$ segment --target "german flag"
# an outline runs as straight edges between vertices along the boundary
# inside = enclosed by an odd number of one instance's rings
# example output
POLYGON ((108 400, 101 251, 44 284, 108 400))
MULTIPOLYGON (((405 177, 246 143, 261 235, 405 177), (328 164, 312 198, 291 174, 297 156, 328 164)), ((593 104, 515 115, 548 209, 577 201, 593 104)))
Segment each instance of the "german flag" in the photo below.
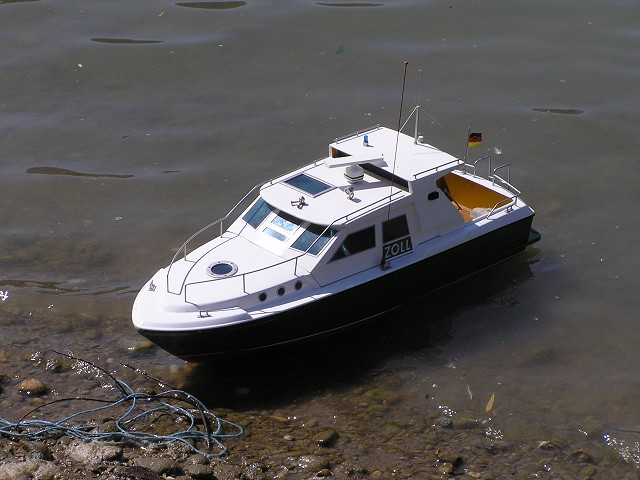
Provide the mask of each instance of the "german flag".
POLYGON ((468 146, 470 147, 474 147, 478 146, 482 144, 482 134, 480 133, 470 133, 469 135, 468 142, 468 146))

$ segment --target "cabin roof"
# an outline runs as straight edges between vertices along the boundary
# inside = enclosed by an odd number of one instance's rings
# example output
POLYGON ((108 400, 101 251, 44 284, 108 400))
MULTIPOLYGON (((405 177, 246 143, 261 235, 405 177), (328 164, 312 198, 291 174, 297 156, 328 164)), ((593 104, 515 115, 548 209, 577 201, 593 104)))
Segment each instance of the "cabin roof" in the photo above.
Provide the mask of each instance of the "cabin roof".
POLYGON ((414 185, 427 180, 432 175, 441 176, 459 166, 463 162, 429 144, 415 143, 413 138, 384 127, 376 127, 339 139, 330 144, 328 157, 273 180, 261 187, 261 194, 267 203, 298 218, 320 225, 343 225, 386 205, 390 198, 393 202, 410 195, 414 185), (351 185, 345 176, 346 168, 361 164, 364 168, 364 179, 351 185), (349 199, 345 189, 353 187, 353 198, 349 199), (300 197, 304 197, 304 204, 299 204, 300 197))
POLYGON ((418 177, 424 176, 429 172, 434 173, 444 168, 449 170, 463 162, 457 161, 455 157, 429 144, 414 142, 414 138, 407 135, 385 127, 373 127, 375 128, 338 139, 330 145, 330 152, 337 151, 353 156, 380 156, 384 157, 386 164, 383 168, 408 182, 414 181, 418 177), (365 146, 364 142, 365 136, 369 139, 365 146))

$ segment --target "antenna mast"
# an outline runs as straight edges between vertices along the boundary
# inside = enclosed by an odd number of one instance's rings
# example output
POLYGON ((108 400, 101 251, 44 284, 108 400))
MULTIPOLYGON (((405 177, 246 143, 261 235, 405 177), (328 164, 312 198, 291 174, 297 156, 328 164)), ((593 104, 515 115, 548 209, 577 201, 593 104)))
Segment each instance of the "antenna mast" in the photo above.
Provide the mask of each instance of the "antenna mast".
MULTIPOLYGON (((390 218, 390 214, 393 192, 397 156, 399 138, 401 127, 403 103, 406 80, 407 67, 409 62, 405 60, 404 65, 404 72, 402 90, 396 136, 396 140, 392 171, 387 216, 387 222, 390 218)), ((386 260, 384 252, 381 259, 380 267, 385 271, 389 266, 389 262, 386 260)))
POLYGON ((404 65, 404 72, 402 89, 400 106, 398 120, 398 124, 396 136, 396 140, 391 181, 389 200, 389 206, 388 219, 390 215, 391 203, 391 199, 393 192, 394 181, 396 164, 397 156, 398 144, 401 126, 403 103, 405 89, 407 68, 409 62, 405 60, 404 65))

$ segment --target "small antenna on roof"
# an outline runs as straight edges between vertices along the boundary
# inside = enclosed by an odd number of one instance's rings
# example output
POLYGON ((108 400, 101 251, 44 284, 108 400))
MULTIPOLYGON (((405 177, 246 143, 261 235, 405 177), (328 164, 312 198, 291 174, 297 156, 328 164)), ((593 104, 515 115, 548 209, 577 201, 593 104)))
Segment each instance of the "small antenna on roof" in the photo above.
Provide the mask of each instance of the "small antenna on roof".
POLYGON ((419 123, 419 113, 421 108, 421 104, 423 99, 423 73, 421 69, 417 71, 417 77, 416 100, 416 106, 415 108, 416 118, 414 130, 414 143, 418 143, 418 139, 419 131, 418 133, 419 123))

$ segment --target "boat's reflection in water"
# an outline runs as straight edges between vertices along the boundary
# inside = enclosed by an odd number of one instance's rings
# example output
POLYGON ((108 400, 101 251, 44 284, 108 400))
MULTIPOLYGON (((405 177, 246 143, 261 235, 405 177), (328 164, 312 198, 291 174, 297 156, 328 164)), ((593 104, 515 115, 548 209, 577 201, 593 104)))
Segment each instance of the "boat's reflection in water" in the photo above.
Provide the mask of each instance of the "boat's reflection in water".
MULTIPOLYGON (((494 299, 508 299, 515 284, 523 284, 533 277, 530 265, 536 262, 537 248, 528 247, 526 251, 497 265, 370 320, 353 329, 302 344, 221 359, 195 365, 186 379, 185 388, 209 404, 236 409, 270 408, 304 398, 309 398, 326 391, 340 391, 344 394, 366 383, 371 377, 387 370, 392 370, 399 364, 426 363, 434 366, 447 364, 449 360, 440 357, 440 347, 448 343, 452 323, 458 315, 494 299)), ((348 310, 335 315, 350 315, 348 310)))

